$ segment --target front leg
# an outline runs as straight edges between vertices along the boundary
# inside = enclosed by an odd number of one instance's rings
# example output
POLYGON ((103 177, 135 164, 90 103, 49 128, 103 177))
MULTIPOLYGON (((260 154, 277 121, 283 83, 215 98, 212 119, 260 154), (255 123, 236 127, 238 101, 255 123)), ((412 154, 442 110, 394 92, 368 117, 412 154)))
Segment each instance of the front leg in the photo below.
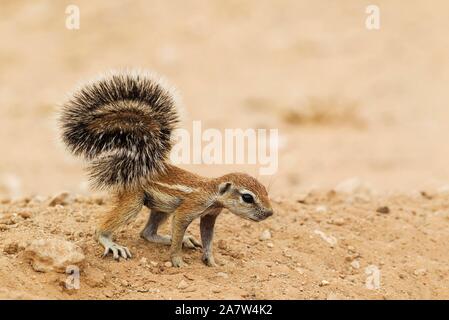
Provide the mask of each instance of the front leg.
POLYGON ((202 261, 208 266, 213 267, 217 266, 214 259, 212 247, 214 228, 215 222, 217 217, 221 210, 222 209, 215 209, 207 214, 201 217, 200 224, 201 239, 203 246, 203 252, 202 261))
MULTIPOLYGON (((145 227, 140 234, 142 238, 150 242, 166 245, 171 245, 171 236, 167 235, 160 235, 157 233, 160 225, 168 218, 169 214, 163 212, 159 212, 155 210, 152 210, 148 221, 145 227)), ((186 235, 183 239, 183 246, 189 248, 194 249, 202 246, 194 237, 190 235, 186 235)))
POLYGON ((184 265, 182 258, 182 246, 185 232, 187 228, 194 219, 192 216, 187 214, 183 211, 178 209, 175 213, 173 218, 172 229, 172 235, 170 252, 171 258, 172 263, 174 267, 180 267, 184 265))

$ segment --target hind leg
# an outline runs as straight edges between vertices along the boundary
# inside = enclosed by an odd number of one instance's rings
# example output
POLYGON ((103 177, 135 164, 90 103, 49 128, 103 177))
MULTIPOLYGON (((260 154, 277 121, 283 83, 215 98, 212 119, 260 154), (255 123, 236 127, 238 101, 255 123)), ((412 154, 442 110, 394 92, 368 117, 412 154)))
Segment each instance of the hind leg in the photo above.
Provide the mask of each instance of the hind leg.
MULTIPOLYGON (((169 216, 167 213, 161 212, 155 210, 151 210, 150 216, 148 221, 145 227, 140 234, 142 238, 143 238, 150 242, 166 245, 171 245, 171 236, 167 235, 160 235, 157 233, 159 226, 165 222, 169 216)), ((192 236, 190 235, 185 235, 183 239, 183 245, 188 248, 192 248, 201 247, 201 243, 192 236)))
POLYGON ((171 245, 171 237, 167 235, 161 235, 157 234, 158 229, 160 225, 164 223, 168 219, 169 214, 162 212, 160 212, 152 209, 147 223, 144 229, 141 231, 140 236, 148 241, 161 244, 167 245, 171 245))
POLYGON ((143 205, 143 193, 139 191, 133 190, 134 191, 120 192, 114 196, 114 202, 113 206, 109 211, 96 231, 96 235, 99 242, 105 249, 103 256, 104 257, 111 252, 114 259, 119 260, 120 257, 127 259, 127 258, 131 258, 131 254, 127 247, 121 246, 114 242, 112 237, 114 232, 122 226, 130 222, 140 211, 143 205))

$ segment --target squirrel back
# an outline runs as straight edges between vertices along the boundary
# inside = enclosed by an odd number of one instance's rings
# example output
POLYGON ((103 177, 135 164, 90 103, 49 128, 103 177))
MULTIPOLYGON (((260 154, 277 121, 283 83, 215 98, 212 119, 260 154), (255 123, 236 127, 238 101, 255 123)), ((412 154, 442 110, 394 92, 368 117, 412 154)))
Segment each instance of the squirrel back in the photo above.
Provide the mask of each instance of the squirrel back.
POLYGON ((75 155, 84 157, 88 162, 88 173, 94 187, 101 189, 110 188, 124 189, 140 185, 143 179, 151 178, 163 172, 172 146, 172 133, 178 121, 178 102, 176 93, 160 79, 149 73, 133 71, 110 72, 111 73, 80 87, 63 106, 59 120, 62 133, 62 139, 70 151, 75 155))

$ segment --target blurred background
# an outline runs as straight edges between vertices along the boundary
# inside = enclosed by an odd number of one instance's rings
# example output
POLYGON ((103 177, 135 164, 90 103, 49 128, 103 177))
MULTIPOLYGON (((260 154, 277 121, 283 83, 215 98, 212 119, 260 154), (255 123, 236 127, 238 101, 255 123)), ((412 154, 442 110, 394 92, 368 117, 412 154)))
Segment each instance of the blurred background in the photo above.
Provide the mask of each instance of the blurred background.
MULTIPOLYGON (((13 196, 54 193, 63 190, 79 193, 89 193, 81 160, 69 156, 60 143, 55 119, 59 105, 77 84, 111 68, 138 67, 154 70, 166 76, 181 92, 185 106, 184 122, 188 129, 193 120, 201 120, 204 128, 278 128, 280 136, 279 169, 275 175, 260 177, 274 195, 291 195, 314 187, 329 188, 353 176, 381 191, 439 188, 449 182, 449 154, 447 150, 449 134, 448 82, 449 70, 449 3, 445 1, 348 1, 300 1, 296 0, 266 1, 106 1, 33 1, 1 0, 0 8, 0 196, 13 196), (372 3, 380 7, 380 30, 369 30, 365 27, 366 7, 372 3), (70 3, 80 7, 80 30, 66 29, 66 8, 70 3)), ((218 166, 192 165, 185 167, 200 174, 213 176, 236 170, 258 175, 256 166, 218 166)))

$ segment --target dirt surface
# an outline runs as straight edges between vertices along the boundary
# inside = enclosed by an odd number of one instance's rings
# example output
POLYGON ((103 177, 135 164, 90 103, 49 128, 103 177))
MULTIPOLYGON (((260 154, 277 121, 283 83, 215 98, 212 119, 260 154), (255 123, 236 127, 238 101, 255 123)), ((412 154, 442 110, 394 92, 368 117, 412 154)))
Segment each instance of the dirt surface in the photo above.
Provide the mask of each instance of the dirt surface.
MULTIPOLYGON (((449 72, 448 1, 415 1, 411 3, 376 1, 381 11, 381 30, 369 31, 365 27, 367 1, 227 1, 94 1, 76 1, 81 13, 80 30, 65 29, 67 1, 0 1, 0 226, 0 298, 133 299, 205 298, 268 299, 384 299, 449 298, 449 214, 448 89, 449 72), (274 176, 259 176, 269 188, 276 214, 262 223, 249 223, 226 212, 219 217, 214 245, 216 257, 223 265, 213 269, 202 265, 200 251, 183 250, 189 265, 183 269, 167 268, 168 248, 144 242, 138 235, 145 222, 147 211, 116 236, 119 243, 129 246, 135 258, 119 262, 100 258, 102 251, 93 238, 96 222, 109 203, 108 196, 88 190, 82 162, 70 156, 60 144, 55 120, 59 104, 75 85, 109 68, 136 67, 154 70, 166 76, 181 91, 185 107, 182 127, 191 128, 193 120, 201 120, 203 128, 278 128, 280 136, 279 169, 274 176), (65 289, 66 273, 35 271, 24 254, 30 241, 59 239, 78 244, 85 256, 80 275, 80 290, 65 289), (67 190, 71 196, 65 203, 49 205, 53 196, 67 190)), ((218 165, 188 165, 183 167, 206 176, 217 176, 237 169, 258 176, 258 166, 218 165)), ((188 230, 198 238, 198 221, 188 230)))
MULTIPOLYGON (((220 266, 213 268, 202 265, 200 250, 183 249, 187 266, 181 269, 166 266, 169 256, 168 247, 148 243, 137 236, 147 220, 148 210, 144 210, 137 220, 117 236, 118 242, 129 247, 134 255, 134 259, 118 262, 109 258, 101 259, 102 249, 92 238, 98 214, 108 205, 99 198, 76 197, 64 206, 49 207, 46 199, 41 203, 28 199, 0 206, 0 214, 9 216, 2 219, 0 245, 10 250, 0 257, 1 298, 136 299, 184 299, 188 298, 243 299, 441 299, 449 299, 449 269, 447 258, 449 193, 378 196, 373 197, 368 193, 343 194, 334 191, 324 192, 315 191, 294 199, 274 199, 276 214, 271 220, 258 223, 246 222, 228 212, 219 217, 215 240, 215 255, 220 266), (87 259, 80 267, 80 288, 68 290, 65 283, 67 274, 53 272, 43 273, 34 271, 24 256, 23 248, 33 239, 61 239, 73 242, 83 249, 87 259), (372 267, 379 271, 378 287, 370 280, 372 267)), ((199 237, 198 223, 194 223, 189 229, 194 236, 199 237)))

